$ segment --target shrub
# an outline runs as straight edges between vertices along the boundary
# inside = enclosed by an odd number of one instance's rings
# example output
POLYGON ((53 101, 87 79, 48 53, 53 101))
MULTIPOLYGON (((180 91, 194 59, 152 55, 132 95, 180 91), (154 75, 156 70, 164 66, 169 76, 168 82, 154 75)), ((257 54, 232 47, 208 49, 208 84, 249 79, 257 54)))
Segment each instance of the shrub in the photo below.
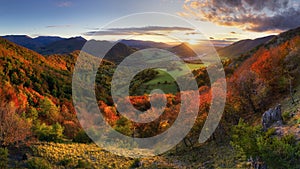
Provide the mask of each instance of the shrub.
POLYGON ((40 141, 46 141, 50 142, 51 141, 56 142, 60 142, 63 138, 63 134, 64 128, 58 123, 54 124, 50 126, 47 125, 43 123, 44 124, 36 124, 35 128, 34 130, 37 136, 40 141))
POLYGON ((73 142, 82 143, 87 143, 85 144, 89 143, 92 143, 92 141, 89 137, 85 132, 84 130, 80 130, 76 135, 73 140, 73 142))
POLYGON ((259 162, 263 162, 269 167, 275 169, 287 168, 292 169, 298 169, 300 166, 300 144, 298 143, 293 135, 288 135, 281 137, 282 138, 273 135, 275 129, 270 129, 266 132, 262 132, 261 127, 254 127, 247 124, 242 121, 240 121, 238 125, 233 127, 232 141, 231 144, 235 147, 238 152, 245 154, 248 158, 252 157, 253 159, 257 159, 260 161, 254 161, 255 163, 259 162))
POLYGON ((282 114, 283 120, 285 122, 287 122, 291 117, 290 112, 287 111, 282 114))
POLYGON ((79 160, 77 165, 76 168, 90 169, 93 168, 91 164, 92 163, 86 162, 88 161, 79 160))
POLYGON ((71 160, 73 159, 68 158, 64 158, 58 163, 61 165, 67 167, 71 167, 73 161, 71 160))
POLYGON ((288 135, 281 138, 269 138, 265 139, 261 138, 258 141, 258 146, 260 149, 261 154, 261 158, 265 161, 270 168, 279 169, 284 168, 295 169, 299 169, 300 165, 300 148, 299 144, 297 144, 295 139, 293 135, 288 135))
POLYGON ((32 158, 27 161, 27 167, 30 169, 50 169, 52 168, 50 163, 46 160, 42 158, 36 157, 32 158))
POLYGON ((124 117, 121 117, 118 121, 117 119, 116 125, 114 129, 119 132, 125 135, 130 136, 134 133, 133 132, 131 129, 132 125, 130 121, 124 117))
POLYGON ((131 165, 130 168, 137 168, 141 166, 141 162, 140 159, 135 159, 131 165))
POLYGON ((8 166, 8 149, 6 148, 0 148, 0 168, 2 169, 3 168, 7 168, 8 166))
POLYGON ((25 118, 29 118, 32 119, 33 123, 34 122, 38 119, 38 111, 35 109, 37 108, 31 107, 29 108, 28 109, 25 116, 27 117, 25 118))

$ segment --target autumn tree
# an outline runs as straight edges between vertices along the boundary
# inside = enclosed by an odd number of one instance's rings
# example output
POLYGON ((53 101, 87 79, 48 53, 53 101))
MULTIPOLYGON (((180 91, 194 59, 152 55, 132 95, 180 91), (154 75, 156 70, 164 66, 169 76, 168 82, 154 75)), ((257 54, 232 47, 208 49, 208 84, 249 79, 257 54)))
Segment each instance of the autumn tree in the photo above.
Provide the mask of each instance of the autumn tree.
POLYGON ((261 107, 268 92, 268 84, 263 81, 263 79, 259 78, 256 73, 250 70, 251 71, 243 71, 238 77, 234 78, 233 79, 234 88, 237 92, 241 98, 242 102, 254 112, 258 112, 259 111, 259 107, 261 107))
POLYGON ((20 142, 26 140, 31 134, 31 126, 30 122, 20 116, 19 113, 18 109, 13 102, 5 100, 5 97, 1 97, 3 100, 1 100, 0 107, 0 143, 2 146, 6 146, 19 143, 20 142))

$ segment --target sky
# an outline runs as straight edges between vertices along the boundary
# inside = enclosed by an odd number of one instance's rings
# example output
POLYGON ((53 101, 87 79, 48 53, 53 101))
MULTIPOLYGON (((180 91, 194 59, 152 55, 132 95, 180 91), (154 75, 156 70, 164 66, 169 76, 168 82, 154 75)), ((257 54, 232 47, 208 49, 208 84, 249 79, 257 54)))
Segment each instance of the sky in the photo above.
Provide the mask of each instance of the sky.
POLYGON ((122 39, 126 38, 167 42, 174 42, 178 40, 185 41, 192 43, 199 43, 202 41, 209 40, 215 43, 231 43, 243 39, 252 39, 269 35, 277 34, 283 31, 300 26, 300 13, 298 0, 230 0, 85 0, 28 0, 24 1, 14 0, 0 0, 0 18, 1 24, 0 31, 0 35, 27 35, 32 37, 43 36, 54 36, 69 37, 82 36, 87 39, 112 40, 122 39))

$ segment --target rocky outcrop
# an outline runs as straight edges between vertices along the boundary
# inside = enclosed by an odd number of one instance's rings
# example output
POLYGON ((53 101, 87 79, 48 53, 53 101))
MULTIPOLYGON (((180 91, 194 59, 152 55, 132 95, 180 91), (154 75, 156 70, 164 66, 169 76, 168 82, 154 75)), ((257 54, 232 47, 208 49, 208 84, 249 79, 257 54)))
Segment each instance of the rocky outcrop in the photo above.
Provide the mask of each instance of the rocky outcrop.
POLYGON ((274 107, 276 108, 270 109, 263 114, 262 119, 262 124, 263 128, 265 131, 272 126, 281 126, 283 123, 283 121, 281 109, 281 105, 277 105, 279 106, 274 107))

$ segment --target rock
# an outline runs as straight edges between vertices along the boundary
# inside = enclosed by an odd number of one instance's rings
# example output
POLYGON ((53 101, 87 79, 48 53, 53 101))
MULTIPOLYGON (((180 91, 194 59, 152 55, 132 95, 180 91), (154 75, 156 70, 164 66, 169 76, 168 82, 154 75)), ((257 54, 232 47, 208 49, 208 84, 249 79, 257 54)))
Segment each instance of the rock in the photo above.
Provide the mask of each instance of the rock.
POLYGON ((270 109, 263 114, 262 119, 262 124, 263 128, 265 131, 269 128, 274 125, 277 126, 281 126, 283 123, 283 121, 281 109, 281 105, 279 105, 274 108, 275 109, 270 109))

